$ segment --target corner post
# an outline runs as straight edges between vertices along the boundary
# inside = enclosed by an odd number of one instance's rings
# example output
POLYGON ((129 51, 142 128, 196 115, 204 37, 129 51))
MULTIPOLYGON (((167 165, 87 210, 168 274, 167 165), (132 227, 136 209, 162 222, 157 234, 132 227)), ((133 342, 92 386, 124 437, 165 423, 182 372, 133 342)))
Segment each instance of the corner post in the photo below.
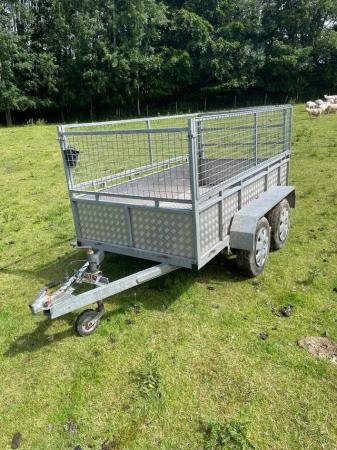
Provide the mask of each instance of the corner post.
POLYGON ((254 114, 254 139, 253 137, 254 147, 255 165, 256 167, 258 164, 258 119, 256 111, 254 114))
POLYGON ((198 166, 196 159, 197 155, 197 145, 196 122, 196 118, 188 119, 188 132, 189 154, 189 167, 190 181, 191 195, 193 218, 194 247, 194 254, 197 266, 201 257, 200 250, 200 220, 199 205, 198 201, 199 197, 198 166))
POLYGON ((153 162, 152 144, 152 138, 150 133, 151 127, 151 123, 150 119, 147 119, 146 121, 148 132, 148 138, 149 156, 149 161, 151 165, 153 162))

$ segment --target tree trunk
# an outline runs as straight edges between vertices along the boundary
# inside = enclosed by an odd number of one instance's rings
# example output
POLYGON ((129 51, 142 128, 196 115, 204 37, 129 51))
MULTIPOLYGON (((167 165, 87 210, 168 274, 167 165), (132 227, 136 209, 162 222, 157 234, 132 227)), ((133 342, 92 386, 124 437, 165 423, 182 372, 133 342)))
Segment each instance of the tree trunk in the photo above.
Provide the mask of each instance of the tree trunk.
POLYGON ((117 47, 116 42, 116 14, 115 5, 115 1, 113 1, 112 17, 113 23, 113 48, 115 52, 117 47))
POLYGON ((90 117, 91 121, 94 121, 95 115, 95 110, 94 105, 92 99, 90 101, 90 117))
POLYGON ((139 92, 139 88, 138 87, 137 100, 137 111, 139 117, 141 115, 140 102, 139 92))
POLYGON ((12 119, 11 110, 9 109, 8 108, 5 112, 6 120, 6 124, 8 127, 12 126, 13 122, 12 124, 12 119))

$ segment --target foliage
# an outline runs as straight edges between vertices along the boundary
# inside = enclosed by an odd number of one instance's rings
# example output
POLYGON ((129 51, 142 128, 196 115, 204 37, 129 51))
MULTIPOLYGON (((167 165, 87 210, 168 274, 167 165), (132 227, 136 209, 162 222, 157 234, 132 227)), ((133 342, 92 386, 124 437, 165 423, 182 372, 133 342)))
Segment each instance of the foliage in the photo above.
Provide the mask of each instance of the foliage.
POLYGON ((243 417, 240 416, 232 418, 227 424, 220 423, 216 420, 208 423, 201 423, 201 430, 204 435, 204 450, 229 450, 233 449, 238 450, 254 450, 255 446, 250 441, 247 436, 247 424, 243 417))
POLYGON ((55 75, 56 67, 54 55, 36 43, 33 39, 34 35, 34 10, 31 3, 15 1, 6 3, 1 3, 0 8, 0 111, 6 111, 7 124, 11 124, 11 111, 51 105, 51 96, 56 91, 55 82, 55 75))
POLYGON ((160 375, 158 365, 153 355, 150 353, 146 355, 144 365, 136 371, 134 371, 131 378, 136 384, 138 388, 139 392, 143 397, 148 398, 157 399, 161 397, 160 379, 160 375))
POLYGON ((130 107, 139 114, 144 113, 144 103, 182 97, 209 97, 248 93, 254 89, 282 97, 298 98, 332 92, 337 88, 337 76, 335 68, 337 53, 337 0, 213 0, 209 2, 198 0, 86 0, 82 2, 75 0, 10 0, 0 4, 0 110, 5 111, 8 119, 11 111, 39 109, 43 117, 43 112, 56 111, 64 117, 82 110, 93 119, 97 115, 108 113, 121 107, 130 107))

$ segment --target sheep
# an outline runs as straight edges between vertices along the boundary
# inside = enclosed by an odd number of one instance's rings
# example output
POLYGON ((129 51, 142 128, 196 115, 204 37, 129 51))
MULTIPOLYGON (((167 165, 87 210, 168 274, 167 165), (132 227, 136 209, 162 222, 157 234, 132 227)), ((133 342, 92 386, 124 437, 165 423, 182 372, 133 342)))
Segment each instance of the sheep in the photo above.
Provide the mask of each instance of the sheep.
POLYGON ((328 96, 329 95, 324 95, 325 100, 330 102, 331 103, 336 103, 337 101, 337 97, 336 95, 332 95, 328 96))
POLYGON ((329 104, 328 109, 328 113, 333 112, 337 113, 337 104, 335 103, 331 104, 333 103, 329 104))
POLYGON ((316 107, 317 108, 306 108, 307 113, 308 112, 310 118, 310 120, 312 116, 320 117, 322 113, 322 110, 321 109, 316 107))
POLYGON ((330 107, 330 102, 323 102, 319 107, 320 110, 321 108, 322 113, 327 113, 328 111, 329 105, 330 107))
POLYGON ((317 100, 315 100, 315 104, 320 107, 324 102, 322 101, 324 100, 319 99, 317 100))
POLYGON ((315 102, 309 101, 306 103, 306 107, 310 109, 312 108, 316 108, 317 106, 315 102))

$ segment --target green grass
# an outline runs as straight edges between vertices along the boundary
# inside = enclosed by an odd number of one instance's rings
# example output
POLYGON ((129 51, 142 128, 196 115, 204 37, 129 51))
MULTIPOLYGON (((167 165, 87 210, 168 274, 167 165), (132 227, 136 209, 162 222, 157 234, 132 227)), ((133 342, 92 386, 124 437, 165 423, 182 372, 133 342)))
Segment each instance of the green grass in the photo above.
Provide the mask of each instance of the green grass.
MULTIPOLYGON (((203 449, 207 450, 230 449, 335 449, 337 440, 337 367, 328 361, 314 359, 296 344, 302 336, 326 334, 337 341, 337 294, 332 291, 337 284, 337 116, 332 115, 311 121, 298 105, 295 110, 291 180, 297 189, 297 207, 293 214, 291 237, 283 251, 271 254, 265 274, 255 280, 245 280, 236 273, 234 260, 217 257, 198 273, 182 270, 116 296, 106 304, 107 311, 97 332, 88 338, 75 337, 72 326, 75 313, 53 322, 42 316, 30 316, 28 305, 43 284, 62 275, 71 260, 83 258, 82 252, 70 249, 68 243, 74 236, 74 232, 61 161, 56 140, 55 126, 41 125, 0 129, 0 200, 0 449, 10 448, 13 433, 21 432, 21 449, 71 449, 78 445, 83 449, 203 449), (294 306, 291 318, 281 318, 273 312, 288 303, 294 306), (259 332, 269 332, 269 338, 264 341, 259 338, 259 332)), ((103 267, 107 274, 118 277, 147 266, 146 262, 125 257, 110 256, 103 267)))

